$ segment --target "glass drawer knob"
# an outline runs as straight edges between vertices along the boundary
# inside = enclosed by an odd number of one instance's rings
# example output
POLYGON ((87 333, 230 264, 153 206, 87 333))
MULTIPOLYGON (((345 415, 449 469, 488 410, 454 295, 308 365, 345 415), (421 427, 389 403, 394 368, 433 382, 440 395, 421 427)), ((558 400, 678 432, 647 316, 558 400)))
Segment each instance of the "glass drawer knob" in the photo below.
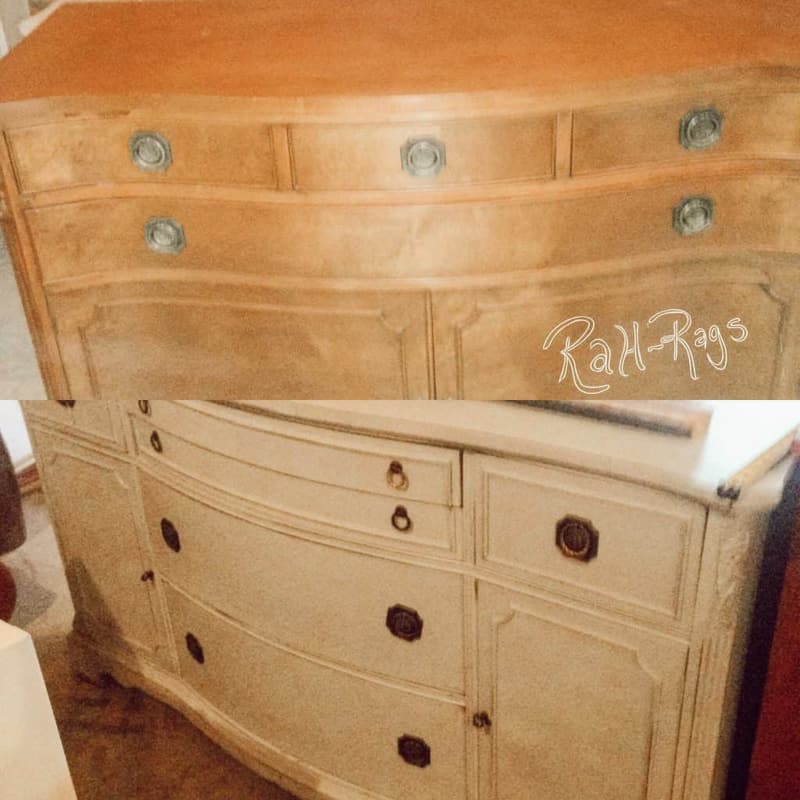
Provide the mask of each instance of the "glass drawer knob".
POLYGON ((403 170, 413 176, 436 176, 446 164, 446 152, 444 143, 432 138, 411 138, 401 147, 401 159, 403 170))
POLYGON ((713 200, 707 197, 698 196, 684 199, 673 209, 673 226, 676 232, 684 236, 696 235, 705 231, 713 225, 715 216, 715 206, 713 200))
POLYGON ((186 244, 185 232, 181 224, 176 219, 157 217, 147 221, 144 231, 145 239, 148 247, 155 252, 165 254, 178 254, 185 248, 186 244))
POLYGON ((682 118, 680 128, 680 141, 684 148, 691 150, 706 149, 714 145, 722 138, 723 116, 719 111, 713 108, 692 110, 682 118))

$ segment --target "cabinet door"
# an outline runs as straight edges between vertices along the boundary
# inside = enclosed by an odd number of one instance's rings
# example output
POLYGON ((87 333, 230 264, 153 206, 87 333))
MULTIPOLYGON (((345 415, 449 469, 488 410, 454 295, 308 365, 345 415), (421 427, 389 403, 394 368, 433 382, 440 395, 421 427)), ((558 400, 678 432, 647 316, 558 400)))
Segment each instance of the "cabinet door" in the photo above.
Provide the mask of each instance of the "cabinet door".
POLYGON ((697 262, 667 267, 633 270, 620 266, 597 277, 537 278, 524 286, 435 294, 433 304, 437 394, 444 398, 489 399, 572 399, 592 397, 607 399, 769 398, 794 390, 798 374, 789 349, 798 334, 791 310, 793 299, 771 283, 770 276, 759 268, 728 262, 697 262))
POLYGON ((686 646, 674 640, 486 584, 479 583, 479 680, 480 708, 488 713, 492 724, 478 733, 481 800, 668 800, 672 795, 687 652, 686 646))
POLYGON ((134 470, 130 464, 34 427, 35 451, 53 524, 60 546, 76 612, 76 628, 97 638, 114 637, 117 645, 127 649, 143 650, 153 654, 160 649, 153 581, 143 581, 142 576, 148 568, 141 546, 144 540, 140 527, 139 499, 134 470))
POLYGON ((193 280, 184 281, 151 281, 105 285, 49 296, 72 397, 228 397, 388 399, 427 398, 431 396, 425 293, 280 289, 193 280))

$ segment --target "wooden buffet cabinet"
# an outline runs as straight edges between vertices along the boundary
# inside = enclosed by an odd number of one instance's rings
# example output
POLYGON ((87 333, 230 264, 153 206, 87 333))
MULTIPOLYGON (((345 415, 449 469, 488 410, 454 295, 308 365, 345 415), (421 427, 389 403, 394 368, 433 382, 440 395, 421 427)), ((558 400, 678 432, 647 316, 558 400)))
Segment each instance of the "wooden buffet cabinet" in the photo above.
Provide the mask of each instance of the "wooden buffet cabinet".
POLYGON ((249 766, 304 798, 339 800, 697 800, 721 799, 752 600, 768 514, 780 496, 785 464, 744 488, 737 501, 718 497, 716 450, 682 439, 501 403, 256 401, 234 405, 194 401, 88 402, 27 401, 25 410, 76 609, 72 648, 78 668, 93 675, 104 671, 173 705, 249 766))
POLYGON ((237 1, 74 5, 63 8, 0 63, 1 216, 50 398, 185 397, 571 399, 588 392, 617 398, 800 397, 800 17, 790 1, 695 0, 620 2, 601 0, 483 2, 237 1))

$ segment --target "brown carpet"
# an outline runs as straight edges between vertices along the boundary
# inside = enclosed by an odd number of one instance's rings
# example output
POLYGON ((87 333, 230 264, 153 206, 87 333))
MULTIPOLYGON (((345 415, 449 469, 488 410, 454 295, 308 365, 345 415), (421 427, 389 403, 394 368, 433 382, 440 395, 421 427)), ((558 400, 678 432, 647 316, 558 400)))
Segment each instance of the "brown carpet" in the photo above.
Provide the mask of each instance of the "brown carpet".
POLYGON ((17 585, 17 607, 10 623, 29 631, 34 639, 79 800, 292 800, 292 796, 257 776, 229 756, 173 709, 138 691, 123 688, 113 683, 103 688, 77 678, 69 669, 66 652, 66 638, 73 612, 66 581, 41 492, 25 497, 24 508, 28 537, 26 544, 1 559, 13 574, 17 585))

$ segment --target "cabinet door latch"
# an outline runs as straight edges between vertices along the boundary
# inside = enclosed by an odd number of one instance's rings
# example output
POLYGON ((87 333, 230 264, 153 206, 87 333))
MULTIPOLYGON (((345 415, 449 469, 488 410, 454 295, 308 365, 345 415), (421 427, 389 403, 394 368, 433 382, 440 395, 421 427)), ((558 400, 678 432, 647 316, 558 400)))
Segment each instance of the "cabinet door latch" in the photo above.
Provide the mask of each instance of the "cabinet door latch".
POLYGON ((490 716, 485 712, 474 713, 472 720, 473 725, 477 728, 482 728, 487 730, 491 728, 492 722, 490 716))

